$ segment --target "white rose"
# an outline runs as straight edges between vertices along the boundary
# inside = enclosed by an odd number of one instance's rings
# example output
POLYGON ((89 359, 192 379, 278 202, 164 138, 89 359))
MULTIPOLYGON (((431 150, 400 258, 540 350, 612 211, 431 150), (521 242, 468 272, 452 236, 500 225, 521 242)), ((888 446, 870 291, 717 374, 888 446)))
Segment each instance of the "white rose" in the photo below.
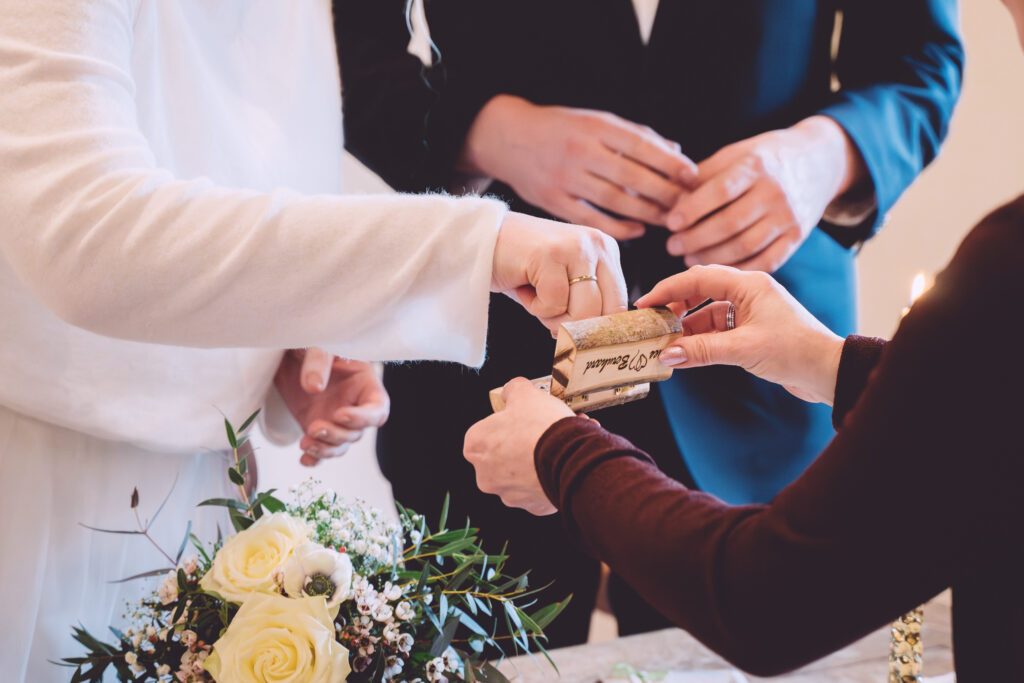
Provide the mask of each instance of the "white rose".
POLYGON ((274 577, 278 569, 291 558, 295 548, 308 540, 310 533, 308 524, 285 513, 274 513, 262 517, 247 529, 228 539, 217 553, 209 570, 199 582, 204 591, 214 593, 231 602, 242 604, 253 594, 268 594, 278 592, 274 577))
POLYGON ((282 566, 282 587, 287 595, 294 598, 320 595, 327 598, 329 608, 339 604, 351 596, 353 569, 351 561, 347 555, 331 550, 312 542, 307 542, 295 548, 290 559, 282 566))
POLYGON ((240 608, 223 636, 214 643, 212 654, 206 659, 205 667, 218 683, 260 683, 284 681, 291 683, 343 683, 350 672, 348 651, 335 640, 334 618, 323 597, 293 599, 278 595, 252 594, 240 608))

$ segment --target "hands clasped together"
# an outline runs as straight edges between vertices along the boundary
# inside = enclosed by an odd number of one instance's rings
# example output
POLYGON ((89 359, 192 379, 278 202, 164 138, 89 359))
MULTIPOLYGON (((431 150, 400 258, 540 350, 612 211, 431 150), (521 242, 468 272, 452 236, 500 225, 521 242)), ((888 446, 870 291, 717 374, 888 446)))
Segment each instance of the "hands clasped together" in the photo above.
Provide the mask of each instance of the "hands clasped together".
MULTIPOLYGON (((699 266, 663 281, 637 302, 638 307, 667 306, 680 315, 711 298, 715 301, 683 320, 684 335, 660 354, 661 363, 683 369, 716 364, 739 366, 761 378, 784 386, 793 394, 807 401, 832 403, 843 340, 825 328, 768 274, 742 271, 726 266, 699 266), (730 306, 734 306, 735 328, 729 329, 726 318, 730 306)), ((474 425, 466 435, 464 455, 475 466, 479 489, 500 496, 504 504, 537 514, 550 514, 557 511, 540 486, 534 463, 534 454, 540 438, 555 423, 574 414, 563 402, 532 386, 527 380, 518 377, 504 387, 505 409, 474 425)))
POLYGON ((666 250, 691 265, 722 264, 746 270, 776 271, 791 257, 818 223, 827 207, 855 184, 861 172, 859 157, 840 125, 825 116, 813 116, 788 129, 772 131, 729 145, 698 165, 683 154, 678 143, 665 139, 652 129, 604 112, 533 104, 519 97, 499 94, 484 106, 469 131, 460 164, 465 172, 506 181, 523 199, 562 219, 595 227, 621 241, 641 237, 650 225, 669 229, 666 250))

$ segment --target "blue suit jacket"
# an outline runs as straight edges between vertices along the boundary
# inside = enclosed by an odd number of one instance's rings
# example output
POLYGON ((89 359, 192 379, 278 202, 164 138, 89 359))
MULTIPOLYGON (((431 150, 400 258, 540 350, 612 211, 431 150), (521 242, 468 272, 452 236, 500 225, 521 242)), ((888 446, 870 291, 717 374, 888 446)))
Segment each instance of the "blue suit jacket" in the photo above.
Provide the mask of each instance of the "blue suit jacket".
MULTIPOLYGON (((896 200, 938 151, 959 93, 963 59, 954 0, 661 0, 649 44, 642 44, 631 0, 433 0, 425 7, 441 60, 428 70, 405 53, 408 37, 402 12, 405 0, 335 0, 344 89, 346 134, 349 149, 399 190, 449 189, 458 177, 453 168, 467 130, 482 105, 495 94, 512 92, 535 102, 605 110, 652 127, 700 160, 724 145, 820 113, 839 121, 859 149, 871 179, 878 208, 859 227, 821 226, 776 276, 804 305, 839 334, 851 333, 855 325, 853 246, 872 235, 896 200), (832 54, 837 15, 843 16, 837 54, 832 54)), ((661 397, 678 445, 699 486, 733 503, 766 501, 800 473, 831 437, 830 410, 794 399, 782 389, 726 367, 680 372, 661 386, 661 397)), ((665 252, 665 231, 654 229, 640 240, 623 245, 623 264, 635 292, 685 267, 665 252)), ((493 343, 488 365, 507 377, 532 371, 526 349, 536 342, 540 360, 550 362, 550 341, 527 339, 508 353, 493 343)), ((541 214, 500 182, 488 190, 509 200, 514 209, 541 214)), ((409 377, 410 392, 419 380, 409 377)))

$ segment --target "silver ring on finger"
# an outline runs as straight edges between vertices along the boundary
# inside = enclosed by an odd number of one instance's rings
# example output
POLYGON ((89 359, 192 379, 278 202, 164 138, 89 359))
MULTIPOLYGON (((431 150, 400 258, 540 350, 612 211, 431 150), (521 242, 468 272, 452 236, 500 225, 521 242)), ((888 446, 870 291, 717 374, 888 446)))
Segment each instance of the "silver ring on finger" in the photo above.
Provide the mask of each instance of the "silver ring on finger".
POLYGON ((734 304, 730 303, 726 313, 726 330, 734 330, 736 327, 736 309, 734 304))

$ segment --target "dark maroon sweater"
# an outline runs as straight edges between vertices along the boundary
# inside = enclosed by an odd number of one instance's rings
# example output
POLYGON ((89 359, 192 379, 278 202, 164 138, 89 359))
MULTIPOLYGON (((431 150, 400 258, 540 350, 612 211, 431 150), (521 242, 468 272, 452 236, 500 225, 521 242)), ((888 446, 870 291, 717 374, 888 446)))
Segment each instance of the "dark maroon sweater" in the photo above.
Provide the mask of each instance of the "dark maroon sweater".
POLYGON ((890 343, 853 336, 846 342, 840 366, 834 412, 838 435, 810 468, 768 505, 732 507, 709 495, 689 490, 661 473, 647 455, 589 421, 570 417, 553 425, 536 446, 536 464, 543 487, 580 543, 625 579, 654 607, 734 664, 754 674, 772 675, 797 668, 859 639, 949 587, 954 587, 954 638, 959 681, 1024 681, 1024 282, 1024 197, 995 212, 971 232, 932 290, 915 305, 890 343))

